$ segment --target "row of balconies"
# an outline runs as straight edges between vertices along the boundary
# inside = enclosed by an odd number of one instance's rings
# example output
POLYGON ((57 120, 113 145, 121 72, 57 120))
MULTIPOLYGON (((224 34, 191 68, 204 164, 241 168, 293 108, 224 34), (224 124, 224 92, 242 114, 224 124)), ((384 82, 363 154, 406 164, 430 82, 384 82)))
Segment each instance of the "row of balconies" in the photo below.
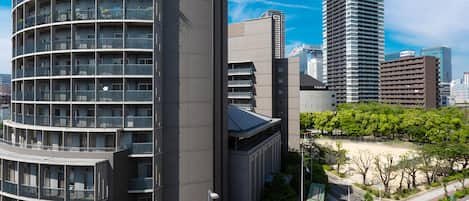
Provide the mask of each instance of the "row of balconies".
POLYGON ((85 102, 124 102, 122 101, 131 102, 149 102, 153 100, 153 95, 152 90, 106 90, 108 91, 100 90, 52 90, 52 94, 50 90, 38 90, 35 94, 34 91, 17 91, 13 94, 12 99, 14 101, 47 101, 66 102, 70 101, 85 102))
POLYGON ((13 120, 18 123, 23 123, 23 124, 43 126, 66 127, 89 128, 152 128, 152 116, 129 116, 125 117, 119 116, 76 116, 72 117, 68 116, 57 116, 29 115, 31 114, 22 116, 19 112, 13 115, 13 120))
POLYGON ((123 6, 123 2, 117 3, 113 5, 109 4, 98 5, 98 9, 95 9, 95 2, 88 2, 88 4, 74 4, 74 8, 71 7, 70 1, 65 4, 60 4, 60 6, 54 6, 53 12, 51 9, 51 5, 43 5, 39 8, 32 3, 29 3, 24 6, 19 7, 14 13, 15 31, 19 31, 25 28, 37 25, 46 24, 53 22, 64 22, 68 21, 91 20, 99 19, 104 20, 126 19, 133 20, 153 20, 153 12, 152 1, 148 0, 144 1, 137 1, 127 0, 125 9, 123 6), (28 7, 26 12, 24 14, 22 7, 28 7), (36 11, 38 15, 34 15, 36 11))

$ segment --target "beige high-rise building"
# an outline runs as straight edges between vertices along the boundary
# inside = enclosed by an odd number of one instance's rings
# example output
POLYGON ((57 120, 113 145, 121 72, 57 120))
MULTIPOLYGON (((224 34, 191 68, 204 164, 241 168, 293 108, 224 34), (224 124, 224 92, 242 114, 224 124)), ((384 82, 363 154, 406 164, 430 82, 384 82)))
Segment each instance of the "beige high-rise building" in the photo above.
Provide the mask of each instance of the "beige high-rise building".
MULTIPOLYGON (((282 119, 282 139, 286 146, 282 148, 284 154, 289 148, 298 149, 299 145, 299 58, 281 59, 276 59, 276 35, 275 17, 262 17, 262 18, 250 20, 244 22, 231 24, 228 29, 228 86, 229 90, 228 95, 229 103, 246 108, 257 113, 271 117, 282 119)), ((283 30, 280 35, 285 35, 283 30)))

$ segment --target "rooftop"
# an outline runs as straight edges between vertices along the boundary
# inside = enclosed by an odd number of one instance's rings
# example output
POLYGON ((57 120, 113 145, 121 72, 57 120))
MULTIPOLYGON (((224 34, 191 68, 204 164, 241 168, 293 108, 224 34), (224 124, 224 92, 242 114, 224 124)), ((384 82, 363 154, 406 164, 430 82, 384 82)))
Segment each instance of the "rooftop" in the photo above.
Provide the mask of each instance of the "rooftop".
POLYGON ((300 77, 300 90, 327 90, 327 88, 325 84, 308 75, 302 74, 300 77))

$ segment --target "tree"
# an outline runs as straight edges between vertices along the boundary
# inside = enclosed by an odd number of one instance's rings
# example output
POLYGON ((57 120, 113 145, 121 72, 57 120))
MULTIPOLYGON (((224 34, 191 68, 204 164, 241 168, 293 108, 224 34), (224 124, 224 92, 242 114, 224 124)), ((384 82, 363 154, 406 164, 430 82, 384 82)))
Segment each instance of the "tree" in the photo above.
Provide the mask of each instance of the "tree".
POLYGON ((418 169, 418 167, 420 163, 420 158, 414 153, 409 153, 402 155, 399 162, 400 166, 407 175, 409 179, 409 183, 411 183, 413 188, 416 188, 416 180, 418 169))
POLYGON ((391 192, 390 191, 390 182, 397 178, 398 174, 395 174, 395 162, 392 155, 389 154, 385 156, 383 161, 380 156, 375 156, 374 161, 374 166, 378 175, 378 179, 380 180, 384 187, 384 191, 387 193, 391 192))
POLYGON ((335 158, 337 166, 337 172, 339 175, 340 171, 340 168, 341 166, 346 164, 347 160, 346 156, 347 152, 348 151, 343 148, 342 142, 338 141, 337 143, 336 141, 336 149, 335 158))
POLYGON ((303 132, 308 129, 313 128, 313 114, 311 113, 300 113, 300 128, 303 132))
POLYGON ((421 164, 420 162, 419 170, 423 172, 426 178, 427 184, 430 185, 436 180, 436 176, 439 171, 441 168, 442 164, 440 160, 438 160, 436 156, 438 151, 435 151, 435 145, 428 144, 421 147, 420 147, 418 151, 418 155, 420 156, 421 164))
POLYGON ((362 184, 365 185, 366 185, 366 178, 369 170, 372 166, 373 162, 373 156, 368 152, 361 150, 360 149, 358 156, 353 157, 352 160, 352 161, 355 165, 357 169, 357 171, 362 177, 362 184))

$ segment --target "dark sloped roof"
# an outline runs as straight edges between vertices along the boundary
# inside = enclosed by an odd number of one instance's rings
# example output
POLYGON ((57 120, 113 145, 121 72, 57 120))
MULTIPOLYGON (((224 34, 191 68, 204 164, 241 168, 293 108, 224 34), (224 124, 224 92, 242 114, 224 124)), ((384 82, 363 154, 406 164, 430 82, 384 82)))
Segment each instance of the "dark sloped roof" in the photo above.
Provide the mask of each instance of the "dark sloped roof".
POLYGON ((301 75, 300 76, 300 89, 303 90, 322 90, 327 89, 326 85, 323 83, 308 75, 303 74, 301 75))
POLYGON ((247 138, 255 135, 267 128, 269 128, 276 124, 280 123, 280 119, 274 119, 252 112, 248 111, 232 105, 228 105, 228 129, 230 136, 237 137, 242 137, 247 138))

